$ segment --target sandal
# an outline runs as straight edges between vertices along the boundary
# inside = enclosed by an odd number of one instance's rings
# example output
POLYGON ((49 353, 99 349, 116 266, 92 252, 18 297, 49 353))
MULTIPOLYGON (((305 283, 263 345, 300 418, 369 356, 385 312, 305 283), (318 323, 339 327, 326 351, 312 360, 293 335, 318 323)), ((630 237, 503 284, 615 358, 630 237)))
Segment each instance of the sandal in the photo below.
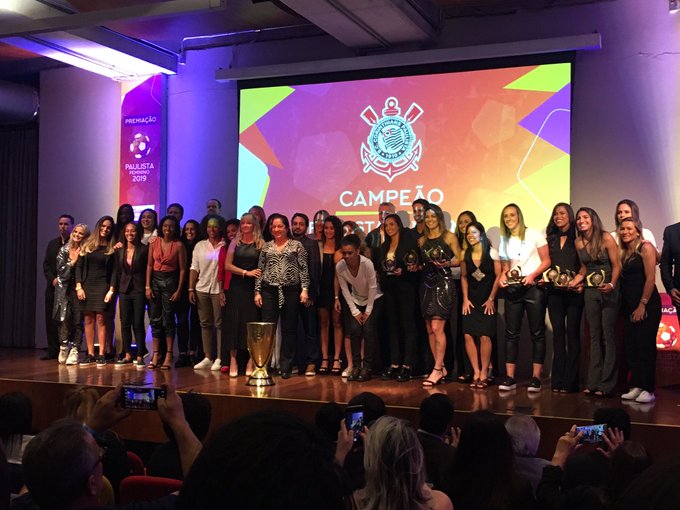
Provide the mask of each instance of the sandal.
POLYGON ((485 379, 481 380, 481 379, 477 381, 476 388, 480 389, 484 389, 488 388, 489 384, 489 383, 488 379, 485 379))
POLYGON ((327 358, 323 358, 325 359, 322 359, 321 365, 318 371, 319 375, 326 375, 330 373, 330 370, 328 365, 329 363, 329 359, 327 358), (325 367, 324 365, 325 362, 325 367))
POLYGON ((230 365, 229 370, 229 377, 234 378, 238 377, 238 364, 236 363, 234 363, 230 365))
POLYGON ((170 370, 174 358, 173 353, 173 351, 167 351, 166 354, 165 359, 163 363, 160 368, 161 370, 165 371, 170 370))
POLYGON ((480 379, 474 379, 469 385, 470 388, 475 388, 479 387, 478 384, 480 384, 480 379))
POLYGON ((456 379, 458 383, 463 384, 468 384, 474 382, 472 376, 468 374, 460 374, 456 379))
POLYGON ((342 364, 341 359, 333 359, 333 366, 330 371, 331 376, 332 375, 341 375, 342 371, 342 364), (336 367, 336 364, 340 366, 336 367))
POLYGON ((432 378, 432 373, 427 379, 422 382, 422 386, 425 387, 430 388, 442 383, 444 378, 443 371, 443 367, 441 368, 435 368, 433 369, 433 373, 435 372, 439 372, 439 377, 435 380, 430 379, 431 376, 432 378))
POLYGON ((148 364, 147 368, 152 369, 156 369, 158 366, 158 357, 159 351, 153 351, 152 359, 150 363, 148 364))

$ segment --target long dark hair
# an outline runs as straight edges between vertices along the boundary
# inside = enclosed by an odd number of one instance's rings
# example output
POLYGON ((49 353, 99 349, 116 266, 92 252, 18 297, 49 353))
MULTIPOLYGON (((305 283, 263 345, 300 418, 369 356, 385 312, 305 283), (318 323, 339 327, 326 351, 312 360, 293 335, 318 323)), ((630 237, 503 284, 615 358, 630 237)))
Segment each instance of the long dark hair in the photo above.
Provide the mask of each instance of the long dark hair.
POLYGON ((587 207, 580 207, 576 213, 576 218, 581 211, 587 213, 591 219, 591 230, 592 232, 590 238, 586 237, 585 233, 578 232, 577 235, 581 238, 584 243, 584 248, 591 258, 595 259, 599 257, 603 246, 603 227, 599 216, 594 209, 587 207))
MULTIPOLYGON (((335 215, 331 215, 326 217, 324 221, 324 229, 325 227, 325 223, 330 222, 333 226, 335 234, 334 233, 335 252, 341 248, 341 242, 343 235, 343 228, 341 220, 335 215)), ((324 230, 322 230, 322 244, 325 244, 326 240, 324 230)))
POLYGON ((458 216, 456 220, 456 225, 454 231, 454 233, 458 239, 461 248, 466 246, 466 232, 463 232, 459 229, 458 224, 462 216, 468 216, 471 220, 471 224, 478 221, 475 215, 472 211, 466 210, 461 212, 458 216))
MULTIPOLYGON (((467 225, 465 233, 465 237, 467 237, 467 233, 470 227, 476 228, 480 233, 480 242, 482 249, 482 261, 484 261, 488 258, 491 258, 490 252, 491 246, 491 242, 488 238, 486 233, 485 228, 479 221, 474 221, 467 225)), ((465 251, 464 260, 467 261, 472 262, 472 247, 468 245, 465 251)))
POLYGON ((546 228, 546 237, 549 244, 553 242, 557 238, 559 238, 562 232, 560 228, 554 223, 554 216, 558 208, 561 207, 565 208, 567 212, 569 221, 569 228, 567 231, 567 237, 569 241, 573 241, 575 239, 576 235, 575 214, 571 205, 564 202, 559 202, 553 207, 548 224, 546 228))
POLYGON ((141 244, 141 240, 143 237, 143 229, 140 224, 133 221, 123 224, 119 233, 123 236, 121 242, 123 243, 123 247, 127 249, 128 242, 124 235, 126 229, 128 225, 132 225, 135 229, 135 238, 132 244, 135 246, 141 244))

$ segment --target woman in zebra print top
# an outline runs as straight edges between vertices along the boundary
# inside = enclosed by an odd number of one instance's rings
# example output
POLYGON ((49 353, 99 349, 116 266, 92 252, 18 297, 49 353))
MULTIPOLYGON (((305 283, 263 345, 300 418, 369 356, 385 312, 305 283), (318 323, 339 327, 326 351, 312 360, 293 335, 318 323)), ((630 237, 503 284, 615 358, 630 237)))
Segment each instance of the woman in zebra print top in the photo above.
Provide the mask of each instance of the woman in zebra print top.
POLYGON ((254 299, 257 306, 262 308, 262 321, 276 323, 281 316, 282 343, 279 363, 282 377, 286 379, 290 377, 292 360, 294 359, 299 311, 299 305, 307 302, 310 281, 306 251, 300 242, 290 238, 290 232, 288 220, 284 215, 275 214, 270 217, 269 223, 273 239, 265 244, 260 254, 258 266, 262 273, 256 280, 254 299))

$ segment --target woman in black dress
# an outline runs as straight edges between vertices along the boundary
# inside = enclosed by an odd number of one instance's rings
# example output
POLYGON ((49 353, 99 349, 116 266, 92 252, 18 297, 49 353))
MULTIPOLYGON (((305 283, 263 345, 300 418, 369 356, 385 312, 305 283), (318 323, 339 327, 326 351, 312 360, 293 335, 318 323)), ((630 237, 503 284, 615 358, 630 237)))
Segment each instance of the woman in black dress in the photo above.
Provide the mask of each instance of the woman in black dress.
MULTIPOLYGON (((225 269, 232 274, 227 295, 225 316, 227 320, 223 323, 222 359, 230 358, 229 371, 229 377, 237 377, 239 372, 237 358, 238 350, 247 350, 247 323, 260 321, 260 313, 254 302, 254 291, 255 279, 261 276, 261 271, 258 267, 259 256, 264 243, 258 222, 251 212, 241 216, 239 230, 234 240, 230 243, 226 253, 225 269)), ((246 368, 246 375, 250 375, 253 370, 253 364, 250 358, 246 368)), ((209 364, 205 363, 205 368, 210 368, 209 364)))
POLYGON ((466 241, 467 247, 461 267, 462 306, 463 320, 462 328, 465 336, 466 349, 473 371, 473 380, 469 386, 482 389, 488 386, 487 377, 492 347, 491 338, 496 334, 497 320, 495 297, 499 287, 498 283, 501 273, 500 258, 488 239, 483 225, 478 222, 472 222, 466 226, 466 241), (475 338, 479 339, 479 350, 475 342, 475 338))
MULTIPOLYGON (((578 391, 580 356, 580 335, 581 319, 584 305, 582 285, 567 287, 560 284, 556 285, 547 282, 550 286, 548 290, 547 305, 548 313, 553 331, 553 358, 551 376, 552 392, 569 393, 578 391)), ((559 203, 554 206, 549 224, 546 229, 546 234, 551 262, 551 270, 555 271, 556 279, 561 275, 565 278, 573 277, 580 270, 580 262, 575 245, 576 232, 574 211, 571 206, 565 203, 559 203)))
POLYGON ((326 374, 341 375, 341 353, 343 337, 343 330, 341 316, 334 308, 334 302, 339 293, 335 291, 335 266, 343 258, 340 249, 340 244, 343 230, 341 221, 335 216, 328 216, 324 221, 321 241, 319 241, 319 249, 322 259, 322 267, 317 304, 320 332, 320 342, 322 357, 319 374, 326 374), (329 329, 331 321, 333 326, 334 346, 334 358, 332 367, 329 367, 329 329))
POLYGON ((443 212, 437 205, 431 204, 425 213, 425 222, 424 234, 417 240, 421 251, 421 257, 424 262, 424 273, 420 288, 420 295, 421 311, 425 320, 430 348, 434 359, 434 367, 432 372, 422 384, 426 387, 431 387, 442 382, 447 374, 444 364, 446 345, 445 325, 453 310, 455 301, 455 288, 451 271, 452 259, 456 256, 460 260, 460 246, 455 235, 446 228, 443 212))
POLYGON ((106 366, 105 352, 107 323, 107 314, 113 313, 108 302, 113 294, 109 290, 113 267, 114 240, 113 235, 114 222, 112 216, 104 216, 97 222, 92 234, 83 245, 76 267, 76 291, 79 302, 79 308, 84 318, 84 326, 87 349, 87 355, 79 365, 86 366, 96 362, 98 366, 106 366), (100 350, 95 360, 95 322, 100 350))
POLYGON ((399 382, 410 381, 412 368, 416 360, 417 352, 417 332, 415 319, 418 279, 415 269, 419 261, 417 246, 411 235, 406 234, 400 217, 396 214, 390 214, 384 220, 385 241, 379 249, 378 270, 381 289, 385 297, 385 318, 389 326, 391 366, 381 374, 383 380, 395 379, 399 382))
POLYGON ((619 228, 620 251, 622 267, 621 282, 621 298, 622 310, 626 317, 625 322, 624 341, 626 354, 631 373, 630 382, 630 390, 621 397, 625 400, 633 400, 639 403, 649 403, 655 401, 656 337, 661 317, 661 304, 660 297, 655 285, 656 261, 656 250, 650 242, 643 240, 643 228, 638 219, 628 218, 621 221, 619 228))

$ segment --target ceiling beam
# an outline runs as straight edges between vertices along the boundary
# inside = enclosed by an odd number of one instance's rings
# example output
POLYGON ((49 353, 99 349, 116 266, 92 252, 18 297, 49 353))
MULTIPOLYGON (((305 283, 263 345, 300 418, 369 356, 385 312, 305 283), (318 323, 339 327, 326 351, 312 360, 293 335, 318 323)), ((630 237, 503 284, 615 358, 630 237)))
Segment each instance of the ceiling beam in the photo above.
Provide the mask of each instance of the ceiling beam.
POLYGON ((602 46, 600 33, 571 36, 462 47, 447 48, 400 53, 385 54, 348 58, 333 59, 241 68, 220 68, 216 70, 215 77, 218 82, 319 74, 347 71, 355 71, 384 68, 496 58, 554 53, 581 50, 599 50, 602 46))
POLYGON ((171 16, 209 10, 223 10, 226 6, 226 0, 171 0, 160 3, 145 4, 73 14, 68 14, 12 23, 6 25, 0 28, 0 38, 12 37, 60 31, 66 31, 95 26, 100 26, 115 21, 130 19, 144 19, 171 16))

